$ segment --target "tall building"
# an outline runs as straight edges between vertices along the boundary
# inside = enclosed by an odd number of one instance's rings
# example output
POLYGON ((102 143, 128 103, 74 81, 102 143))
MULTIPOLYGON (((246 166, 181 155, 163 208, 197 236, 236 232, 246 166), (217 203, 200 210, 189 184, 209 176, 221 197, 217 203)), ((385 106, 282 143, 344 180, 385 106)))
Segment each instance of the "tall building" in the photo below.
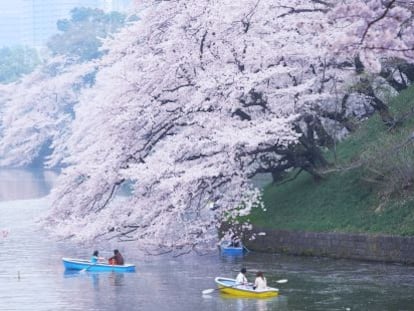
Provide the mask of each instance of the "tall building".
POLYGON ((114 11, 125 12, 131 9, 133 1, 129 0, 102 0, 102 3, 101 8, 105 10, 106 11, 114 11))
POLYGON ((23 44, 34 47, 43 47, 50 36, 58 32, 56 25, 57 20, 69 17, 72 9, 76 7, 84 7, 99 8, 108 11, 118 11, 125 12, 130 6, 133 0, 13 0, 10 4, 0 3, 0 46, 8 45, 23 44))
POLYGON ((22 26, 20 22, 20 19, 22 7, 22 3, 18 1, 13 3, 0 1, 0 46, 20 44, 22 33, 22 26))

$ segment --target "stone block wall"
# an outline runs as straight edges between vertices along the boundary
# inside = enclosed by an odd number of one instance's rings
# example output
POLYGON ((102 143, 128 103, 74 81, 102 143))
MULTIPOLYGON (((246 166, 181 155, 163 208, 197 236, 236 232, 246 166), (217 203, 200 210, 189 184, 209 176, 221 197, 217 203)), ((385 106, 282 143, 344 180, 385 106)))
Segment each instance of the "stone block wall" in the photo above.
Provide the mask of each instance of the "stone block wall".
POLYGON ((414 264, 414 237, 405 237, 386 235, 353 234, 339 233, 324 233, 278 230, 267 230, 255 229, 256 239, 251 241, 245 241, 246 247, 252 250, 266 252, 284 253, 289 254, 298 255, 319 256, 377 261, 390 262, 399 262, 403 263, 414 264), (260 234, 265 232, 265 235, 260 234))

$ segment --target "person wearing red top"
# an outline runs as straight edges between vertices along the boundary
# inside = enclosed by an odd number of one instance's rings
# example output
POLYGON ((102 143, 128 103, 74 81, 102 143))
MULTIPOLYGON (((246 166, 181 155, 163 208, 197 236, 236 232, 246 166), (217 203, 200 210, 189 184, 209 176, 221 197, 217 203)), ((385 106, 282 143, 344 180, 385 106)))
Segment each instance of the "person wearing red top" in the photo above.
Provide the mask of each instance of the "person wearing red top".
POLYGON ((114 256, 113 256, 108 259, 110 264, 120 265, 124 265, 124 259, 120 252, 116 249, 114 251, 114 256))

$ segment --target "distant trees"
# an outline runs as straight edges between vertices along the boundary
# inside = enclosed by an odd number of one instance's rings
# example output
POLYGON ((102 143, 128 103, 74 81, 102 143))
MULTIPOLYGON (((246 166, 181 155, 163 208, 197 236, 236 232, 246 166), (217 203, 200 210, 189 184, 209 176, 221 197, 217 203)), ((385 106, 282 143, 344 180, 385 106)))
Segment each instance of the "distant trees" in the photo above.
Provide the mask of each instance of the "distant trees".
POLYGON ((24 75, 32 72, 35 67, 40 63, 40 59, 35 49, 24 46, 16 46, 12 47, 6 47, 0 48, 0 83, 9 83, 15 81, 20 78, 24 75))
POLYGON ((87 61, 101 57, 104 53, 100 49, 102 43, 102 39, 113 33, 118 31, 125 24, 126 18, 124 14, 117 12, 106 13, 99 9, 95 9, 80 7, 72 9, 70 19, 62 19, 57 22, 57 28, 61 33, 53 35, 47 42, 47 46, 54 55, 64 55, 67 57, 74 57, 82 62, 87 61))
POLYGON ((93 60, 102 56, 104 52, 99 50, 103 39, 117 31, 125 24, 126 16, 116 12, 106 13, 101 10, 85 8, 75 8, 71 13, 71 18, 58 21, 58 28, 63 32, 52 37, 48 43, 52 56, 33 72, 33 67, 28 66, 28 62, 21 60, 20 66, 25 66, 26 73, 32 72, 16 83, 0 88, 1 105, 2 104, 0 121, 0 166, 18 167, 34 165, 44 165, 50 167, 60 165, 62 157, 66 156, 65 142, 71 130, 71 124, 75 116, 74 107, 78 102, 82 90, 93 85, 97 68, 93 60))
POLYGON ((54 166, 60 162, 61 158, 49 157, 59 151, 63 155, 63 145, 68 136, 74 116, 74 107, 78 101, 79 94, 82 89, 90 85, 85 82, 89 76, 94 74, 95 68, 93 64, 70 64, 61 59, 54 59, 47 62, 30 74, 26 76, 20 81, 0 88, 0 92, 2 107, 0 130, 0 164, 4 166, 15 167, 29 166, 33 164, 43 165, 46 157, 50 166, 54 166))

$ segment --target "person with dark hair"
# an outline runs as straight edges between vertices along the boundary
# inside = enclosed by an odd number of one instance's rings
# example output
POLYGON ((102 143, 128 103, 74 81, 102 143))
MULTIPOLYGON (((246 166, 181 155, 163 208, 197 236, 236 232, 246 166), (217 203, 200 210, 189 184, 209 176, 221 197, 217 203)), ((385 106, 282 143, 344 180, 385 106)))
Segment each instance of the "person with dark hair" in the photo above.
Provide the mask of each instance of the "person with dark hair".
POLYGON ((236 284, 241 285, 247 285, 248 283, 248 281, 245 275, 247 271, 246 268, 243 267, 240 271, 241 272, 237 275, 236 280, 236 284))
POLYGON ((94 264, 98 262, 98 260, 104 260, 104 258, 100 257, 99 258, 99 253, 96 249, 93 253, 93 255, 92 255, 90 260, 92 264, 93 262, 94 264))
POLYGON ((257 271, 256 277, 253 288, 256 290, 265 290, 267 287, 267 283, 266 279, 263 274, 263 272, 259 271, 258 273, 257 271))
POLYGON ((109 264, 120 265, 124 265, 124 259, 120 252, 116 249, 114 251, 114 256, 113 256, 108 259, 109 263, 109 264))
POLYGON ((240 240, 238 236, 237 235, 233 235, 231 238, 230 246, 233 247, 240 247, 240 240))

